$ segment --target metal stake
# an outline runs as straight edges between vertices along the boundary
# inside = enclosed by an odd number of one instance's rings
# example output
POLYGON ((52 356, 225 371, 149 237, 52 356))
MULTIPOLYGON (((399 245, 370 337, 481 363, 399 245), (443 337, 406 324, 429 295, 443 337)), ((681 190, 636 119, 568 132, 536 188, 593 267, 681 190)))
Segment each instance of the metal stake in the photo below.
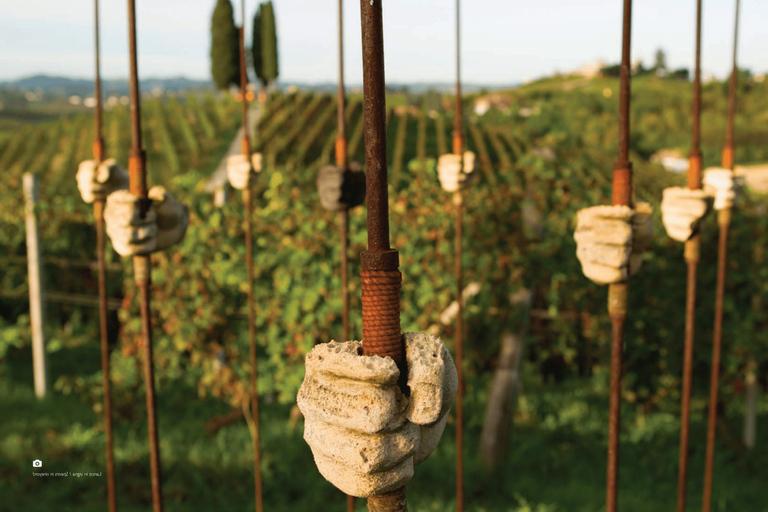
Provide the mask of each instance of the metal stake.
MULTIPOLYGON (((255 325, 256 319, 254 289, 253 250, 252 235, 252 195, 249 181, 242 193, 246 220, 246 230, 245 237, 249 300, 249 352, 251 368, 250 384, 251 406, 254 432, 253 437, 254 466, 255 506, 257 512, 262 512, 263 508, 262 491, 262 480, 260 464, 260 426, 259 419, 257 353, 255 335, 255 325)), ((247 75, 244 38, 245 14, 245 0, 241 0, 242 23, 239 32, 240 79, 242 102, 243 138, 242 145, 242 153, 250 165, 251 156, 248 132, 247 110, 248 106, 247 95, 247 75)))
MULTIPOLYGON (((337 123, 338 131, 335 146, 335 153, 336 165, 346 170, 348 164, 347 155, 346 127, 345 118, 344 62, 343 45, 343 0, 338 0, 338 63, 337 112, 337 123)), ((349 211, 347 207, 338 212, 338 219, 341 242, 341 282, 343 306, 342 315, 343 325, 342 340, 349 341, 349 306, 348 283, 348 239, 349 211)), ((355 506, 355 497, 347 494, 347 512, 354 512, 355 506)))
MULTIPOLYGON (((101 362, 103 378, 105 431, 106 437, 106 468, 108 507, 110 512, 116 512, 117 508, 116 499, 114 462, 111 392, 109 351, 108 344, 108 326, 106 286, 106 270, 104 246, 105 242, 104 238, 105 228, 103 215, 105 203, 105 198, 99 196, 94 202, 93 208, 96 226, 99 300, 101 362)), ((95 56, 95 69, 94 94, 96 102, 94 112, 95 116, 95 137, 93 145, 93 155, 97 165, 103 160, 104 153, 103 146, 100 66, 99 21, 99 0, 94 0, 95 56)))
MULTIPOLYGON (((400 370, 400 386, 405 389, 407 380, 407 370, 404 345, 400 329, 400 295, 401 275, 399 271, 399 258, 397 250, 390 247, 389 238, 385 111, 385 88, 382 13, 381 1, 361 0, 362 53, 363 59, 364 128, 366 152, 366 190, 368 249, 361 256, 362 311, 363 321, 363 354, 392 358, 400 370)), ((407 511, 406 486, 386 494, 368 497, 369 512, 394 512, 407 511)))
MULTIPOLYGON (((463 512, 464 504, 463 490, 464 485, 463 470, 463 395, 464 391, 463 372, 463 303, 462 299, 463 279, 462 256, 462 236, 463 218, 462 214, 463 198, 460 189, 453 193, 453 202, 456 208, 455 257, 455 266, 458 310, 456 320, 456 363, 458 379, 458 387, 456 399, 456 494, 457 512, 463 512)), ((460 22, 460 0, 456 0, 456 109, 453 139, 453 153, 459 155, 462 171, 464 166, 463 145, 461 82, 460 22)))
MULTIPOLYGON (((627 313, 628 282, 609 285, 608 302, 608 310, 612 325, 609 430, 607 471, 606 504, 606 512, 616 512, 618 482, 621 384, 624 323, 627 313)), ((612 205, 632 205, 632 165, 629 159, 629 115, 630 93, 630 52, 632 0, 624 0, 622 55, 620 74, 619 140, 618 151, 618 159, 614 166, 612 198, 612 205)))
MULTIPOLYGON (((695 319, 697 269, 700 258, 700 235, 697 231, 692 238, 685 243, 684 256, 688 267, 683 372, 678 480, 677 512, 684 512, 686 506, 689 430, 690 418, 690 401, 692 386, 693 358, 695 319)), ((689 157, 688 186, 691 190, 701 189, 701 171, 702 163, 700 145, 701 79, 700 81, 702 1, 697 0, 695 67, 693 86, 692 127, 692 144, 689 157)))
MULTIPOLYGON (((142 332, 144 343, 144 368, 151 470, 152 494, 154 512, 163 512, 162 491, 162 480, 158 441, 156 409, 150 303, 151 259, 149 255, 138 255, 133 257, 135 281, 139 290, 142 324, 142 332)), ((150 205, 146 181, 145 154, 142 144, 139 85, 138 81, 135 18, 135 0, 128 0, 130 71, 131 148, 129 158, 130 192, 143 198, 141 215, 145 215, 150 205)))
MULTIPOLYGON (((727 258, 727 241, 731 215, 731 211, 729 207, 718 212, 719 237, 715 311, 708 418, 708 425, 703 502, 702 512, 710 512, 711 504, 717 413, 722 334, 724 292, 727 258)), ((738 28, 740 0, 736 0, 736 7, 733 52, 733 66, 730 81, 728 114, 726 136, 726 142, 722 156, 722 166, 734 171, 734 133, 736 102, 736 92, 738 75, 737 58, 738 28)))

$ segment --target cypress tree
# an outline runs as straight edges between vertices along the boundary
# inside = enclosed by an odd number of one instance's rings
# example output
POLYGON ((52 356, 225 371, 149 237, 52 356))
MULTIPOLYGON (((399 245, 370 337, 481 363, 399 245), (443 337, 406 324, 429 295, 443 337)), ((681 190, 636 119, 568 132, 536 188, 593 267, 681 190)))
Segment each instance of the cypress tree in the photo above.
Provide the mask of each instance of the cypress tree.
POLYGON ((262 56, 262 81, 268 84, 273 83, 277 78, 279 74, 276 26, 272 2, 269 1, 262 4, 261 42, 262 56))
POLYGON ((252 57, 251 61, 254 73, 257 76, 263 87, 266 87, 267 82, 263 74, 262 43, 262 20, 261 5, 259 5, 253 19, 253 21, 251 55, 252 57))
POLYGON ((240 78, 239 47, 238 32, 234 20, 233 8, 229 0, 217 0, 212 16, 211 27, 211 48, 210 52, 211 62, 211 69, 214 85, 219 89, 225 89, 229 86, 239 84, 240 78))

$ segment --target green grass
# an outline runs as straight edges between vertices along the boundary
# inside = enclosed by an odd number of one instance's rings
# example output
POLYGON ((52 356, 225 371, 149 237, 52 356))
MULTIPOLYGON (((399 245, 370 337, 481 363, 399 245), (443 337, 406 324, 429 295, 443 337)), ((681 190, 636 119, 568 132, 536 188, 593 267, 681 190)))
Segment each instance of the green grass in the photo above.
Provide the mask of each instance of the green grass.
MULTIPOLYGON (((509 442, 507 462, 492 476, 484 473, 476 456, 487 390, 486 381, 469 382, 467 393, 466 470, 466 510, 481 511, 595 512, 604 508, 607 397, 602 377, 567 381, 559 386, 543 384, 528 372, 515 423, 509 442)), ((13 349, 0 380, 0 510, 33 512, 55 510, 101 511, 105 508, 105 477, 34 477, 31 461, 40 457, 45 472, 103 472, 104 435, 89 398, 55 391, 44 401, 36 401, 31 386, 31 359, 28 352, 13 349)), ((251 444, 245 423, 234 424, 211 436, 204 432, 204 422, 213 415, 228 412, 221 401, 199 399, 195 390, 178 385, 159 391, 158 401, 165 502, 167 511, 251 510, 252 504, 251 444)), ((670 510, 675 502, 679 422, 675 411, 659 411, 647 417, 638 417, 631 405, 625 404, 621 452, 620 500, 622 512, 670 510)), ((342 510, 344 498, 316 472, 309 449, 301 437, 301 423, 292 429, 288 424, 289 407, 262 402, 262 442, 266 511, 342 510)), ((143 400, 121 405, 115 419, 118 503, 121 511, 146 511, 150 506, 149 468, 143 400)), ((720 445, 716 453, 714 511, 765 512, 768 451, 764 443, 752 453, 734 452, 720 445)), ((438 450, 419 468, 408 489, 411 511, 454 511, 454 431, 452 421, 438 450)), ((98 367, 98 351, 93 345, 63 348, 49 356, 52 382, 63 376, 91 378, 98 367), (73 367, 82 373, 72 375, 73 367)), ((705 433, 703 399, 694 408, 691 436, 689 510, 700 509, 705 433)), ((766 439, 768 419, 764 409, 758 421, 758 440, 766 439)), ((729 418, 732 429, 739 429, 740 417, 729 418)), ((358 510, 365 510, 364 501, 358 500, 358 510)))

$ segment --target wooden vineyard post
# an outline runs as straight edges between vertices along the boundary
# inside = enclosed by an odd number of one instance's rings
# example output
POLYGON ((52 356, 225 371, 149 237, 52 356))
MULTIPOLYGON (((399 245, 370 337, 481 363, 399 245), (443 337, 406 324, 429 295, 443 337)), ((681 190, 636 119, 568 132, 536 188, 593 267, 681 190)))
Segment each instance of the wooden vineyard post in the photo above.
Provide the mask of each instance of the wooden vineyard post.
POLYGON ((39 400, 45 398, 48 390, 47 373, 47 365, 45 347, 43 291, 44 286, 40 250, 39 230, 37 223, 35 207, 39 197, 37 176, 26 172, 23 176, 23 190, 25 201, 26 240, 29 283, 30 313, 30 320, 32 335, 33 374, 35 394, 39 400))

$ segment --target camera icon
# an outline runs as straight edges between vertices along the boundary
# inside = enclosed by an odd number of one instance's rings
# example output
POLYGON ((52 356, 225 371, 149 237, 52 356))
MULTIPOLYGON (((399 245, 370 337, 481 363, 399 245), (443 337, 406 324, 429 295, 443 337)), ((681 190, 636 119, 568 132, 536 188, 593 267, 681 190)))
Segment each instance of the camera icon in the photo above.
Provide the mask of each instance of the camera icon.
POLYGON ((37 459, 33 461, 32 465, 36 468, 42 467, 42 461, 38 459, 37 459))

